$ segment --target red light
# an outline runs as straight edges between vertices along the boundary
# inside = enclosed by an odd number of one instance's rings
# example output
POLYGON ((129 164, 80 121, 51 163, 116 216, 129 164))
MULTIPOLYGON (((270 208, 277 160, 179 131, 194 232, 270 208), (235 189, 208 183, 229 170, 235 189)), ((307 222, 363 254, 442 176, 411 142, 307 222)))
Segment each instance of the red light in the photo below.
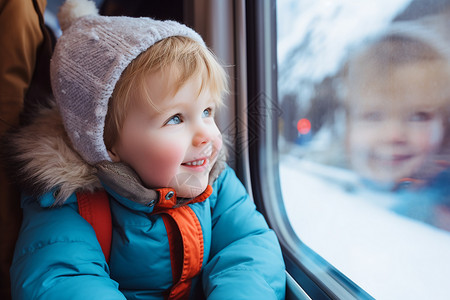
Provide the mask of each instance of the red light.
POLYGON ((304 118, 298 121, 297 126, 298 132, 301 134, 308 134, 311 129, 311 124, 309 120, 304 118))

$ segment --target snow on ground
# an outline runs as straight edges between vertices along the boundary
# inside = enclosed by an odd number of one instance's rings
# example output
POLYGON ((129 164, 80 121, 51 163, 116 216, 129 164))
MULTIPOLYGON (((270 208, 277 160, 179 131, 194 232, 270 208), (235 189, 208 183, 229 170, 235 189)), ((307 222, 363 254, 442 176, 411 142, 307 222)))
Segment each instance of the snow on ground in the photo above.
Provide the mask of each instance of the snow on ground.
POLYGON ((289 220, 301 240, 344 274, 377 299, 450 299, 450 287, 447 282, 450 277, 450 234, 426 224, 399 215, 387 210, 394 200, 388 193, 376 193, 362 190, 348 191, 346 182, 351 184, 356 178, 350 171, 336 170, 289 156, 283 156, 280 160, 280 174, 283 196, 289 220))

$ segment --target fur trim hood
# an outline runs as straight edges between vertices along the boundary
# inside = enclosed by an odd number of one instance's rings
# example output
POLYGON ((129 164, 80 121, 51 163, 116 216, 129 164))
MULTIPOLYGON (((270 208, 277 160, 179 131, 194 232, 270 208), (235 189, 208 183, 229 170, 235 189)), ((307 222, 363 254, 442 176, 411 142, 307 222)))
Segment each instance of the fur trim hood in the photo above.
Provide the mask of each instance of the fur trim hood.
MULTIPOLYGON (((41 196, 53 190, 55 199, 54 205, 62 205, 74 192, 91 192, 102 187, 102 183, 107 185, 111 190, 122 196, 139 203, 147 203, 149 198, 157 197, 156 191, 145 187, 137 174, 128 166, 124 164, 105 161, 99 163, 95 166, 88 164, 73 148, 65 130, 58 108, 53 103, 50 108, 42 108, 30 125, 25 126, 6 134, 2 143, 4 160, 9 174, 19 186, 22 191, 32 196, 41 196)), ((223 147, 215 164, 210 172, 209 179, 209 184, 213 183, 225 167, 225 147, 223 147)), ((177 203, 181 205, 190 199, 179 199, 177 203)))
POLYGON ((40 196, 56 188, 60 190, 55 194, 56 204, 61 204, 73 193, 77 191, 93 191, 102 186, 96 175, 96 169, 82 160, 81 156, 74 151, 66 134, 58 109, 54 105, 50 108, 41 108, 38 114, 30 124, 15 130, 5 135, 3 142, 4 146, 3 153, 6 169, 22 191, 28 194, 40 196))

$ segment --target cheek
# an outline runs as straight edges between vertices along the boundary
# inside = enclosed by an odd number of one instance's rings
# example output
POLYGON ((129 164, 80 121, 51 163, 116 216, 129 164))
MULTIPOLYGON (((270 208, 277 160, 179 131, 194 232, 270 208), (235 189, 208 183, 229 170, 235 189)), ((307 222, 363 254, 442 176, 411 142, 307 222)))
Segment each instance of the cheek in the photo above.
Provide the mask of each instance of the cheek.
POLYGON ((154 146, 143 154, 142 164, 138 168, 141 177, 146 184, 151 187, 166 187, 176 175, 185 155, 185 151, 176 145, 152 145, 154 146))
POLYGON ((120 152, 121 160, 131 166, 138 174, 147 186, 154 188, 165 187, 175 175, 184 157, 185 152, 179 145, 178 141, 168 140, 160 137, 148 136, 144 138, 141 136, 134 136, 131 133, 126 139, 122 141, 120 152))
POLYGON ((346 143, 347 143, 347 147, 349 151, 362 151, 372 147, 375 140, 375 138, 374 134, 371 129, 365 127, 364 130, 358 129, 356 128, 352 130, 348 133, 346 143))
POLYGON ((439 122, 431 122, 427 128, 419 129, 412 133, 411 142, 421 153, 426 154, 436 152, 439 148, 441 144, 443 139, 444 131, 442 124, 439 122))
POLYGON ((223 141, 222 136, 219 130, 217 128, 217 133, 216 137, 213 141, 213 146, 215 151, 218 152, 220 151, 223 145, 223 141))

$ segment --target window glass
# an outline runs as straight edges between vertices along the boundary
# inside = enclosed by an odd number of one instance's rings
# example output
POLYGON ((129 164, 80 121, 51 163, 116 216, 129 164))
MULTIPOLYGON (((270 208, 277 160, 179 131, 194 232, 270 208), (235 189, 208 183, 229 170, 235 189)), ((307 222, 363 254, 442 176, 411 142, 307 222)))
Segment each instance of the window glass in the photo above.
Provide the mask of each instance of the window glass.
POLYGON ((301 241, 376 299, 448 299, 450 292, 448 281, 450 277, 450 21, 450 1, 372 0, 278 0, 277 6, 278 98, 281 111, 278 140, 281 188, 289 221, 301 241))

